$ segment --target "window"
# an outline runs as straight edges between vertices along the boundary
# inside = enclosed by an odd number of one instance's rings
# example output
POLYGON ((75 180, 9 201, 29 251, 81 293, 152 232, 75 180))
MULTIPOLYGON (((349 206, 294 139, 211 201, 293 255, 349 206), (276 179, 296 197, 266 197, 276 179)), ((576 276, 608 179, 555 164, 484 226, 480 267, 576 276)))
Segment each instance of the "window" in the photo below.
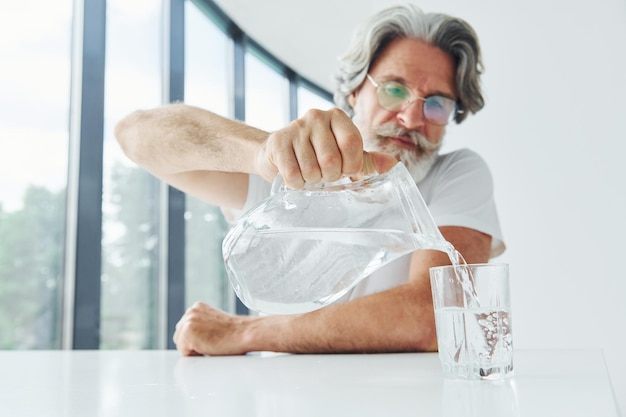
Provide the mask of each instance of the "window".
POLYGON ((132 348, 153 348, 158 346, 159 288, 159 221, 160 215, 159 182, 124 156, 113 134, 115 124, 127 114, 137 109, 157 107, 161 102, 161 5, 159 1, 132 2, 121 0, 107 0, 107 8, 104 137, 102 254, 100 347, 113 349, 132 348))
MULTIPOLYGON (((229 226, 219 209, 187 196, 184 211, 173 210, 173 203, 164 199, 162 183, 127 159, 113 136, 115 123, 134 110, 157 107, 163 102, 166 71, 161 70, 167 52, 178 68, 184 68, 184 101, 228 117, 237 116, 262 129, 273 130, 285 126, 296 104, 288 102, 298 76, 253 42, 210 0, 142 1, 106 0, 106 29, 101 9, 105 3, 76 0, 0 2, 0 42, 5 60, 0 81, 0 349, 56 349, 60 348, 147 349, 163 347, 173 320, 164 293, 164 279, 185 281, 185 305, 200 300, 227 311, 235 312, 235 298, 224 271, 220 244, 229 226), (184 276, 167 277, 168 244, 177 240, 162 232, 172 212, 182 221, 168 223, 185 232, 184 276), (177 39, 184 39, 184 53, 171 54, 164 29, 164 3, 182 17, 170 28, 177 39), (101 255, 101 268, 80 250, 76 230, 87 230, 89 254, 101 255), (83 61, 72 62, 72 52, 87 44, 91 46, 83 61), (74 9, 85 13, 85 38, 81 29, 72 34, 74 22, 82 22, 82 16, 73 16, 74 9), (81 81, 89 79, 89 87, 82 90, 76 68, 96 68, 93 73, 84 73, 81 81), (73 163, 85 150, 94 151, 80 165, 80 176, 73 163), (73 304, 89 307, 89 315, 80 310, 71 312, 73 304), (75 337, 80 327, 80 343, 68 336, 73 328, 75 337), (96 201, 87 209, 76 201, 96 201), (102 198, 102 223, 99 222, 100 194, 102 198), (73 268, 71 262, 92 268, 73 268), (82 150, 74 156, 77 143, 82 150)), ((316 95, 324 96, 323 91, 299 87, 297 96, 302 108, 327 106, 316 95)))
POLYGON ((265 63, 254 50, 249 50, 246 54, 245 70, 246 82, 245 96, 246 100, 245 121, 249 124, 258 128, 270 131, 283 127, 289 122, 288 103, 288 83, 287 79, 265 63))
POLYGON ((322 96, 314 92, 309 88, 299 84, 297 92, 298 110, 299 117, 303 116, 307 110, 315 108, 316 109, 327 110, 334 107, 334 103, 322 96))
POLYGON ((59 348, 61 343, 61 314, 62 310, 65 202, 66 195, 69 133, 68 127, 70 91, 70 60, 72 17, 72 0, 47 1, 35 0, 27 2, 4 2, 0 7, 0 32, 3 60, 0 82, 0 349, 44 349, 59 348))
MULTIPOLYGON (((185 6, 186 19, 185 32, 185 102, 211 111, 226 117, 231 115, 230 99, 232 95, 229 81, 231 77, 229 72, 233 50, 232 40, 221 30, 192 2, 186 1, 185 6)), ((185 305, 189 306, 198 300, 227 311, 234 311, 234 294, 230 288, 222 260, 221 242, 227 231, 228 226, 219 208, 209 205, 187 195, 185 217, 185 305)))

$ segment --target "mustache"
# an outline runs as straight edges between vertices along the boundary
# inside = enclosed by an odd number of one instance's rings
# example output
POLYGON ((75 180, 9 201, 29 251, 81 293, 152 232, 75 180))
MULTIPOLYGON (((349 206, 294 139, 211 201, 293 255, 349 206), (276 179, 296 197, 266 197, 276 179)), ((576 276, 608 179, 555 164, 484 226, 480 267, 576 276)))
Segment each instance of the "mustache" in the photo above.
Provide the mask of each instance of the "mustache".
POLYGON ((419 151, 428 152, 434 151, 439 149, 439 144, 433 144, 423 135, 418 132, 405 129, 391 122, 373 128, 373 133, 380 139, 384 139, 390 137, 404 137, 409 139, 416 147, 419 151))

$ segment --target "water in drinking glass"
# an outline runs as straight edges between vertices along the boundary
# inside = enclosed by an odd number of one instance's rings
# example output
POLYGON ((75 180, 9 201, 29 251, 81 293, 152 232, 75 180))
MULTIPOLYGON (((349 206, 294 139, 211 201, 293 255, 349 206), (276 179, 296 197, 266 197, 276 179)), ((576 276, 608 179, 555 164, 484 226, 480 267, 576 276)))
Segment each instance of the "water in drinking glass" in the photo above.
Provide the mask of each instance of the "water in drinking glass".
POLYGON ((444 375, 459 375, 466 379, 489 379, 500 378, 512 371, 512 341, 509 311, 503 310, 494 310, 487 308, 468 309, 457 307, 447 307, 435 311, 439 347, 444 375))

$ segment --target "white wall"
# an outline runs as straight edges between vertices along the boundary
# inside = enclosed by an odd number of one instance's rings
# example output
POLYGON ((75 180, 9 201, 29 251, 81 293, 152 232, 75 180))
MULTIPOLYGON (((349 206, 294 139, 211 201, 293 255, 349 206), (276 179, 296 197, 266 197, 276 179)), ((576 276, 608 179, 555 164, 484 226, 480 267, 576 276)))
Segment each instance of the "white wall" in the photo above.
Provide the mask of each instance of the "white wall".
POLYGON ((513 282, 515 348, 599 348, 603 350, 621 410, 626 412, 626 301, 626 269, 621 262, 626 248, 623 240, 626 235, 626 131, 626 2, 613 0, 600 0, 592 2, 544 1, 534 0, 514 3, 492 0, 478 8, 458 4, 450 11, 471 21, 482 39, 486 69, 484 80, 487 108, 465 124, 451 129, 446 142, 450 149, 465 146, 476 149, 488 160, 495 178, 497 200, 508 249, 497 261, 510 262, 513 282))
MULTIPOLYGON (((495 177, 497 201, 508 250, 496 260, 512 264, 515 344, 517 348, 602 348, 621 409, 626 412, 626 341, 626 270, 620 262, 626 248, 626 165, 622 158, 626 150, 626 46, 626 2, 622 0, 597 0, 590 2, 563 0, 426 0, 414 2, 424 10, 444 12, 464 18, 474 26, 482 41, 486 70, 484 77, 487 107, 461 125, 449 128, 446 148, 471 147, 486 157, 495 177)), ((346 49, 354 25, 375 10, 402 0, 318 0, 314 1, 270 0, 257 4, 254 0, 219 0, 225 10, 257 40, 297 70, 330 88, 337 57, 346 49), (268 25, 263 13, 280 24, 268 25)))

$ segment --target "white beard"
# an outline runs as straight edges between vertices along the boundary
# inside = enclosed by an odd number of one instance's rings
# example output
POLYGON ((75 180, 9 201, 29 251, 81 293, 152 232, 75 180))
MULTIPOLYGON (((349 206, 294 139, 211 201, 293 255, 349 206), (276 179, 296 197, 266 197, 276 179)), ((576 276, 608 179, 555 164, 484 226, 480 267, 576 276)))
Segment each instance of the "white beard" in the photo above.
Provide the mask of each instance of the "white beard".
POLYGON ((363 138, 364 148, 367 151, 375 151, 385 153, 393 156, 404 164, 417 184, 424 179, 435 162, 439 153, 442 143, 432 144, 426 137, 415 131, 410 131, 398 126, 393 122, 374 127, 368 126, 359 119, 358 102, 354 109, 355 113, 353 120, 355 124, 359 129, 363 138), (400 136, 408 138, 415 144, 415 149, 410 149, 402 148, 388 139, 390 137, 400 137, 400 136))

